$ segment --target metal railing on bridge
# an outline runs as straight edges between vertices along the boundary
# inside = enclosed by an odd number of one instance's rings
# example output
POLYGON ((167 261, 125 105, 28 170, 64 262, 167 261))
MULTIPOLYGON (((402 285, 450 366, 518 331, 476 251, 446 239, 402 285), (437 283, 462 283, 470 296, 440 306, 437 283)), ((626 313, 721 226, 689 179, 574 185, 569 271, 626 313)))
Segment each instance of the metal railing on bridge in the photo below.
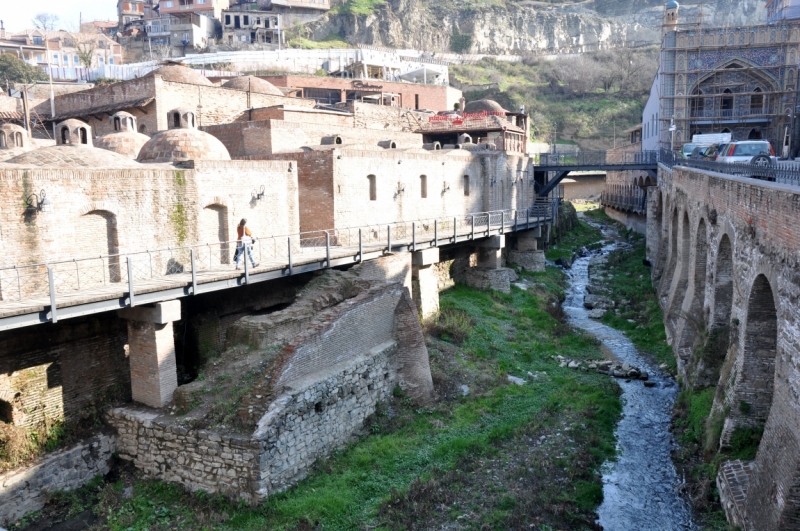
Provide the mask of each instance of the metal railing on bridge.
POLYGON ((253 275, 260 275, 258 281, 329 267, 338 261, 361 262, 367 253, 377 257, 383 252, 424 249, 540 226, 554 221, 560 199, 540 201, 528 209, 482 212, 465 215, 341 229, 333 229, 259 238, 249 249, 258 265, 254 270, 246 256, 242 256, 243 272, 234 271, 234 257, 238 242, 211 242, 187 246, 108 255, 57 260, 44 263, 0 267, 0 330, 48 321, 57 322, 62 307, 92 304, 92 309, 75 315, 82 315, 156 301, 151 295, 138 300, 139 295, 171 290, 171 298, 250 283, 253 275), (10 322, 9 318, 39 312, 39 319, 26 318, 10 322), (223 280, 223 286, 204 290, 201 285, 223 280), (177 288, 185 290, 182 294, 174 295, 177 288))
POLYGON ((629 165, 633 166, 646 165, 657 165, 660 155, 659 151, 588 151, 573 153, 546 153, 539 156, 539 166, 551 168, 562 167, 596 167, 600 169, 605 166, 629 165))
POLYGON ((645 215, 647 210, 647 196, 642 190, 631 193, 618 193, 606 191, 602 193, 600 202, 602 206, 610 207, 616 210, 633 212, 638 214, 645 215))
POLYGON ((698 160, 686 159, 669 150, 662 150, 659 156, 659 161, 668 167, 682 166, 731 175, 782 184, 800 186, 800 161, 777 161, 768 166, 757 165, 746 162, 738 163, 728 163, 705 160, 698 160))

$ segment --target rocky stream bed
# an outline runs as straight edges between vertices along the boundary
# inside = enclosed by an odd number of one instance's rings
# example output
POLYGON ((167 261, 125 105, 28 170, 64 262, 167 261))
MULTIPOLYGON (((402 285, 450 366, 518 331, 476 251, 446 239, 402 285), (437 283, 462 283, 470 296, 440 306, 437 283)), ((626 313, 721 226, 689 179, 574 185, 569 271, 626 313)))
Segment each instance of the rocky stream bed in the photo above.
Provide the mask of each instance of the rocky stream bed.
MULTIPOLYGON (((616 431, 618 457, 603 466, 604 501, 598 510, 598 522, 605 531, 624 531, 654 529, 669 531, 700 529, 693 520, 691 505, 680 493, 683 482, 670 457, 676 443, 670 430, 672 410, 679 390, 677 383, 663 365, 659 365, 641 354, 623 333, 599 322, 603 315, 625 301, 614 301, 604 295, 603 279, 597 268, 609 252, 628 244, 611 241, 595 252, 584 251, 564 265, 569 278, 569 285, 563 307, 572 325, 593 335, 601 342, 606 359, 602 362, 560 358, 561 365, 577 370, 596 371, 618 380, 623 392, 624 411, 616 431)), ((612 241, 616 233, 604 232, 612 241)))

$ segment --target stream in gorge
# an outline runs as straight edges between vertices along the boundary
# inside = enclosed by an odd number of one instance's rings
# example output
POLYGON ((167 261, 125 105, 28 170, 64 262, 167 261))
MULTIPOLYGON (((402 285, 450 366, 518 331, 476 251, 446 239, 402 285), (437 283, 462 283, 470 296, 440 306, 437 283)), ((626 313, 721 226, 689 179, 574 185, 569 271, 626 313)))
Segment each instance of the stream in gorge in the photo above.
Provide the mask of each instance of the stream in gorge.
MULTIPOLYGON (((598 511, 598 522, 605 531, 643 531, 648 530, 671 531, 700 529, 694 522, 690 504, 678 491, 682 482, 671 459, 671 452, 676 444, 670 431, 672 410, 679 390, 675 380, 658 368, 657 364, 641 355, 630 340, 621 332, 590 318, 589 313, 583 304, 589 282, 589 264, 596 252, 577 260, 567 272, 570 284, 563 307, 572 325, 595 336, 620 363, 627 363, 648 373, 654 387, 645 387, 641 380, 617 380, 622 389, 623 416, 617 427, 617 459, 603 464, 603 488, 604 500, 598 511)), ((606 254, 614 250, 618 244, 614 243, 605 246, 600 252, 606 254)))

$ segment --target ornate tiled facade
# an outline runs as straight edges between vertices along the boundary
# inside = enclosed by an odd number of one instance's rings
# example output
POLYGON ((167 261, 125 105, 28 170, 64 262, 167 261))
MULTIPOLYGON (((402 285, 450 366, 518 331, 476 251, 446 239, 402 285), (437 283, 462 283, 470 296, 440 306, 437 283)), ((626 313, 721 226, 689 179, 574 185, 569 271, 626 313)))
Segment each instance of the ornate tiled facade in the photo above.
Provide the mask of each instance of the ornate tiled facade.
POLYGON ((674 142, 676 148, 697 134, 730 132, 735 140, 766 138, 770 140, 779 155, 793 153, 800 144, 800 136, 793 131, 795 108, 797 100, 798 51, 800 47, 800 21, 769 25, 759 25, 735 28, 703 28, 698 25, 687 24, 678 15, 678 8, 667 8, 659 77, 660 114, 659 143, 664 148, 673 142, 669 128, 673 120, 676 127, 674 142), (791 145, 783 146, 787 131, 792 138, 791 145))

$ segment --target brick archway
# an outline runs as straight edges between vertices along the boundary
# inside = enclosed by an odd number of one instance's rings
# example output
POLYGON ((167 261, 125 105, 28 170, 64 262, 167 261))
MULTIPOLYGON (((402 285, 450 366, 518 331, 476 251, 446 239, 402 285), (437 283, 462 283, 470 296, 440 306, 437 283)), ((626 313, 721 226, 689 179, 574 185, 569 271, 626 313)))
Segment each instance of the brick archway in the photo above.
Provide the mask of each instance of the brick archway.
POLYGON ((682 316, 683 305, 689 285, 689 272, 690 266, 689 262, 691 247, 690 223, 688 213, 684 212, 682 218, 680 225, 680 235, 675 234, 673 239, 676 243, 676 247, 673 253, 676 263, 674 270, 672 286, 671 291, 672 291, 667 314, 667 323, 669 324, 670 332, 675 333, 677 327, 678 321, 682 316))
MULTIPOLYGON (((686 299, 683 303, 680 318, 683 322, 683 327, 678 344, 678 350, 689 349, 693 351, 697 348, 706 328, 706 321, 704 313, 708 254, 707 235, 707 227, 704 219, 700 219, 695 234, 694 241, 691 247, 694 251, 693 273, 690 288, 686 294, 686 299)), ((686 255, 683 259, 688 259, 690 255, 686 255)))

